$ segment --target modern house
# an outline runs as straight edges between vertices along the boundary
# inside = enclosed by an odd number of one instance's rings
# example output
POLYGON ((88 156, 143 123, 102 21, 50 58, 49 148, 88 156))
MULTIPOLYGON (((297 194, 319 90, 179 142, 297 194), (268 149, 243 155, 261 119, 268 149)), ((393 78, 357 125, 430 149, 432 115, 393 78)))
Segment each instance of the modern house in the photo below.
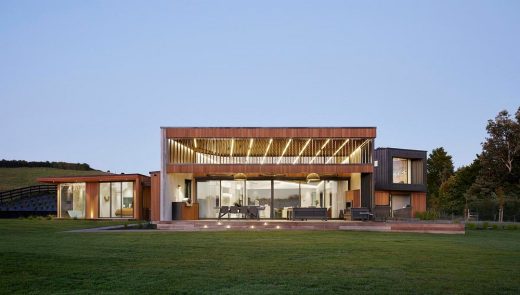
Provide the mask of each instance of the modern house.
POLYGON ((77 177, 43 178, 41 182, 58 184, 58 218, 149 218, 154 221, 213 219, 221 217, 223 208, 256 207, 258 219, 286 219, 302 208, 311 208, 322 211, 330 219, 343 218, 350 208, 363 208, 389 216, 404 215, 413 216, 416 212, 425 211, 426 199, 426 152, 420 151, 385 148, 375 149, 376 127, 245 127, 162 127, 161 132, 161 169, 150 173, 150 177, 134 174, 77 177))

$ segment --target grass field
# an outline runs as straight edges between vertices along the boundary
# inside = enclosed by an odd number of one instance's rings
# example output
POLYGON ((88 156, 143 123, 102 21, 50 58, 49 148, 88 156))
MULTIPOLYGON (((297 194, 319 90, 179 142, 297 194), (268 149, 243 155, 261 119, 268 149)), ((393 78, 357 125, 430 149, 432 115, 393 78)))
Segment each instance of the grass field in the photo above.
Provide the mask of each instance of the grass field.
POLYGON ((68 170, 52 168, 29 168, 26 167, 22 168, 0 168, 0 191, 13 189, 27 186, 40 184, 35 180, 39 177, 66 176, 71 176, 94 175, 104 174, 105 172, 94 170, 90 171, 68 170))
POLYGON ((401 293, 444 294, 448 293, 485 294, 520 294, 520 231, 470 231, 465 235, 441 235, 329 231, 321 232, 287 231, 265 232, 135 232, 69 233, 64 231, 71 229, 107 225, 93 221, 33 220, 0 220, 0 294, 25 293, 123 294, 188 293, 227 294, 262 294, 401 293))

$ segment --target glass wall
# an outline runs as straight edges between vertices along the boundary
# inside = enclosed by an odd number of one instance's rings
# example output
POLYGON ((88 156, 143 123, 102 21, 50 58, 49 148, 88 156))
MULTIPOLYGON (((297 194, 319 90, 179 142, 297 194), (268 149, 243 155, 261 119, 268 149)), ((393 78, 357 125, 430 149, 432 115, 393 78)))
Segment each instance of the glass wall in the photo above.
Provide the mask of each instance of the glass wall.
POLYGON ((300 183, 297 181, 282 181, 274 180, 274 197, 273 202, 274 214, 274 218, 287 218, 287 209, 293 207, 300 207, 300 183))
POLYGON ((110 183, 100 183, 99 190, 99 218, 130 218, 134 217, 134 182, 112 182, 110 183))
POLYGON ((197 182, 197 200, 199 204, 199 218, 217 218, 219 210, 220 204, 220 180, 212 181, 197 182))
POLYGON ((246 182, 246 186, 247 190, 246 194, 247 200, 247 205, 252 206, 260 206, 261 210, 259 210, 260 218, 271 218, 271 180, 252 180, 246 182))
POLYGON ((236 205, 245 206, 259 206, 260 218, 273 218, 282 219, 287 217, 287 209, 293 207, 319 207, 329 209, 329 216, 332 218, 339 218, 341 210, 346 208, 345 196, 349 188, 348 180, 325 180, 318 182, 307 183, 303 181, 277 180, 249 180, 245 181, 225 180, 211 180, 207 181, 197 181, 197 200, 199 204, 199 218, 217 218, 220 206, 232 206, 236 205))
POLYGON ((59 217, 64 218, 85 218, 86 196, 86 188, 85 183, 68 183, 64 184, 60 184, 59 187, 59 195, 58 193, 60 208, 59 217))

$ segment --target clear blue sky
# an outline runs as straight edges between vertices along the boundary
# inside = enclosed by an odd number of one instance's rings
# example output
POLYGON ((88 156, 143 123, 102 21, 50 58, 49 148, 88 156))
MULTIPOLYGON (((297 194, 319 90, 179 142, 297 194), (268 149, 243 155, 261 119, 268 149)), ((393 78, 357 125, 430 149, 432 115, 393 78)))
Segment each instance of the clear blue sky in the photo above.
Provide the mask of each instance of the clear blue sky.
POLYGON ((456 166, 469 164, 480 150, 485 136, 485 122, 504 108, 514 112, 520 105, 520 1, 146 1, 2 1, 0 7, 0 158, 13 159, 85 162, 98 169, 120 172, 146 172, 159 169, 160 126, 378 126, 376 145, 429 150, 443 145, 453 156, 456 166))

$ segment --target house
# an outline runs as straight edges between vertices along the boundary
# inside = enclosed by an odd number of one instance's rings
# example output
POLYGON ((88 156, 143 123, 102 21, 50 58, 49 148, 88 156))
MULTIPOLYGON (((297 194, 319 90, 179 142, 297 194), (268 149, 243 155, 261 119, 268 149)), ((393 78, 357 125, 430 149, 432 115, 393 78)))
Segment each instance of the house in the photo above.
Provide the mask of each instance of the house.
POLYGON ((149 219, 156 221, 203 219, 216 219, 222 212, 222 208, 237 207, 258 207, 258 219, 286 219, 298 208, 319 208, 328 219, 342 218, 348 209, 362 207, 372 211, 386 212, 388 216, 413 215, 417 212, 425 211, 426 152, 400 149, 375 149, 376 127, 162 127, 161 132, 161 156, 160 171, 150 172, 150 177, 136 174, 80 177, 42 178, 41 182, 58 184, 58 218, 124 218, 149 219))

